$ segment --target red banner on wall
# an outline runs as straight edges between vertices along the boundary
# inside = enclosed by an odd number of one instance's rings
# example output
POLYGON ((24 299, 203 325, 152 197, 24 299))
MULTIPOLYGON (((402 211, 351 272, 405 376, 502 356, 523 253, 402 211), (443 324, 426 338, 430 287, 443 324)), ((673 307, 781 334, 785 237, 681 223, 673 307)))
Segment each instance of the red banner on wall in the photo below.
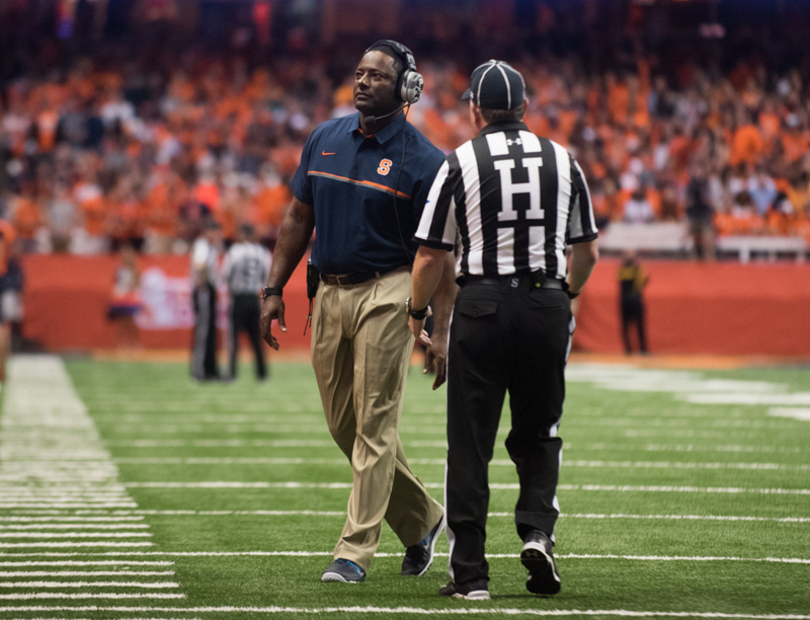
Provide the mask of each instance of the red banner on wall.
MULTIPOLYGON (((793 264, 764 264, 659 262, 647 261, 644 265, 651 278, 646 292, 648 345, 653 354, 700 354, 810 356, 810 266, 793 264)), ((27 256, 22 264, 26 275, 24 335, 55 351, 116 347, 116 328, 106 317, 118 260, 114 257, 38 256, 27 256)), ((140 257, 144 311, 137 318, 142 346, 156 348, 185 348, 190 346, 192 320, 188 257, 175 257, 140 257)), ((580 351, 609 353, 622 351, 617 274, 619 262, 606 260, 600 262, 579 301, 574 345, 580 351)), ((305 261, 301 263, 285 289, 287 334, 274 329, 283 350, 309 348, 309 334, 303 335, 308 306, 305 283, 305 261)), ((220 297, 220 325, 224 327, 225 296, 220 297)))

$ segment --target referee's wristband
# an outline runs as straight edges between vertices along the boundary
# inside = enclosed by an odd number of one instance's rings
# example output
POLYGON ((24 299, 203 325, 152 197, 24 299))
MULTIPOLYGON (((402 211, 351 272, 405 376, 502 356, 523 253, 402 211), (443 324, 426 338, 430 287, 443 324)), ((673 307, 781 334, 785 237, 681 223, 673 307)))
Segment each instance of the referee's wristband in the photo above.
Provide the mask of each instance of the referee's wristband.
POLYGON ((564 290, 570 299, 574 299, 579 296, 580 293, 575 293, 570 290, 569 285, 567 281, 564 281, 564 290))
POLYGON ((263 287, 261 294, 261 298, 263 302, 267 297, 272 296, 277 296, 282 297, 283 293, 283 289, 279 287, 263 287))

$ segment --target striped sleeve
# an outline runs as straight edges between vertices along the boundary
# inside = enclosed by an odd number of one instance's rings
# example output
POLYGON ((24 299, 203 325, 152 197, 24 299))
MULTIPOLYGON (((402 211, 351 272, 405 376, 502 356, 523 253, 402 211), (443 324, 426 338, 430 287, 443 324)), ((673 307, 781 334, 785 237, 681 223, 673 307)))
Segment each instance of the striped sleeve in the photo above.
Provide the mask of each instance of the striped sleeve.
POLYGON ((566 244, 573 244, 591 241, 597 238, 598 234, 594 216, 590 194, 581 168, 575 158, 570 157, 572 188, 570 202, 569 225, 566 237, 566 244))
POLYGON ((454 174, 450 173, 458 168, 458 162, 455 154, 451 154, 442 165, 437 173, 432 185, 418 226, 414 237, 415 243, 436 249, 442 249, 450 251, 454 249, 457 236, 457 227, 455 211, 455 202, 453 194, 454 174), (453 159, 457 165, 453 167, 453 159))

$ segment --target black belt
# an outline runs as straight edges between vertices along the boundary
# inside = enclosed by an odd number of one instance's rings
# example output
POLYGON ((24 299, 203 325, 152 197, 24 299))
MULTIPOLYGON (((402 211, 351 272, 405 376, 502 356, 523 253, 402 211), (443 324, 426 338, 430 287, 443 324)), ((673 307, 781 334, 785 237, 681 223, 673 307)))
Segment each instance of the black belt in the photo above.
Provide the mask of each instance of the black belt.
POLYGON ((517 279, 519 283, 525 279, 530 278, 533 285, 537 288, 543 288, 561 290, 566 290, 568 284, 564 281, 556 278, 546 278, 542 272, 533 272, 529 274, 514 274, 499 276, 490 276, 464 275, 457 279, 457 284, 462 287, 473 284, 496 285, 503 285, 510 286, 512 281, 517 279))
POLYGON ((368 273, 362 273, 342 275, 336 275, 318 274, 322 282, 328 285, 348 286, 361 283, 376 277, 380 277, 380 272, 372 272, 368 273))

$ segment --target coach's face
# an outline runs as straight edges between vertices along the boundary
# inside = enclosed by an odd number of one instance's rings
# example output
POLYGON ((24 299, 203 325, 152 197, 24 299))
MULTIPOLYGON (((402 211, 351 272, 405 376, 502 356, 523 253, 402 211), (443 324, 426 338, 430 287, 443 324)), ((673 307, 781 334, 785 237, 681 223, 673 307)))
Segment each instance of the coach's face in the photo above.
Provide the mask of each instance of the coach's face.
POLYGON ((365 116, 373 115, 378 116, 394 110, 399 104, 394 92, 397 80, 397 73, 394 66, 394 58, 378 50, 374 50, 364 55, 356 69, 353 95, 355 107, 365 116))

